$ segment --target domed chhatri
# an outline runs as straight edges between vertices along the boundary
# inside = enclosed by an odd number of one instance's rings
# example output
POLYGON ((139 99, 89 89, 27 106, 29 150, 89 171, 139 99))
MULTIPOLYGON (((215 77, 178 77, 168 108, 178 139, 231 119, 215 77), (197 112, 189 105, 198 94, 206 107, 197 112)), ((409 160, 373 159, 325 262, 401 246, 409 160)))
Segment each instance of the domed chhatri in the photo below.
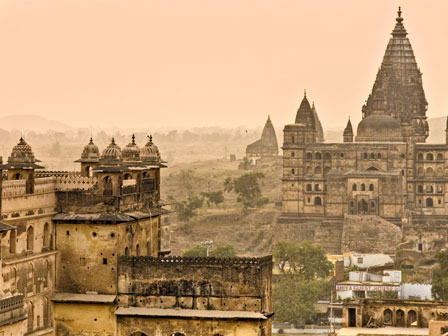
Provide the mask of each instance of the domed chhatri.
POLYGON ((403 138, 401 134, 401 130, 399 122, 395 119, 387 115, 370 115, 362 120, 358 125, 356 141, 360 142, 367 141, 382 141, 380 142, 389 141, 403 141, 403 138))
POLYGON ((158 148, 152 141, 152 135, 148 136, 149 140, 145 146, 141 149, 140 156, 142 161, 146 163, 153 163, 157 164, 161 162, 160 154, 158 148))
POLYGON ((133 133, 132 137, 132 141, 122 150, 122 156, 123 162, 139 162, 141 161, 140 156, 140 151, 138 147, 135 142, 135 136, 133 133))
POLYGON ((80 162, 98 162, 100 157, 100 153, 98 147, 93 142, 93 140, 91 136, 89 143, 85 146, 81 155, 81 159, 77 161, 80 162))
POLYGON ((100 161, 103 164, 116 164, 121 162, 122 156, 121 148, 116 144, 114 138, 112 138, 112 140, 110 144, 103 150, 100 161))
POLYGON ((31 163, 32 164, 40 160, 36 160, 34 154, 30 145, 21 137, 18 144, 12 148, 11 156, 8 159, 8 163, 13 164, 27 164, 31 163))

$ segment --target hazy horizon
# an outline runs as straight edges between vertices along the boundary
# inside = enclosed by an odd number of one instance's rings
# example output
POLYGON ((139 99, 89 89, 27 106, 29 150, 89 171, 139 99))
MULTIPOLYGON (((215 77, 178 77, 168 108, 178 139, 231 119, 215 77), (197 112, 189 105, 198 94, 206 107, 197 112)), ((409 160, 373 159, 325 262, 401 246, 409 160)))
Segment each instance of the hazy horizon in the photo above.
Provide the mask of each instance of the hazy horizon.
POLYGON ((445 14, 448 10, 448 1, 410 1, 378 0, 374 1, 340 0, 287 0, 280 2, 272 0, 181 1, 55 0, 5 0, 0 3, 0 72, 0 117, 14 114, 37 115, 75 127, 168 129, 213 126, 230 127, 263 125, 269 113, 276 129, 293 122, 305 88, 310 101, 315 101, 324 129, 339 129, 351 117, 355 127, 360 119, 362 105, 369 95, 394 24, 398 5, 402 6, 405 26, 423 76, 423 83, 429 106, 427 117, 439 117, 448 114, 448 98, 446 91, 448 48, 445 43, 448 30, 445 14))

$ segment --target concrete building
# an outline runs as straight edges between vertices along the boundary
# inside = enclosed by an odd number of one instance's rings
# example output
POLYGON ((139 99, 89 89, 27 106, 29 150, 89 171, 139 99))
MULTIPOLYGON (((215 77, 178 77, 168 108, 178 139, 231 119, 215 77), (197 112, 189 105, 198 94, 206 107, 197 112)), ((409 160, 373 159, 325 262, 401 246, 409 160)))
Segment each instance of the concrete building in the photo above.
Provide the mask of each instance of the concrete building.
POLYGON ((14 147, 7 163, 0 166, 1 188, 0 206, 2 217, 0 225, 0 335, 62 335, 116 336, 175 335, 270 335, 272 310, 271 299, 272 257, 247 259, 243 258, 230 259, 165 257, 161 247, 161 216, 168 212, 160 206, 160 169, 166 167, 158 149, 150 136, 145 146, 139 149, 133 136, 131 142, 122 150, 113 140, 101 153, 92 138, 82 151, 79 172, 44 171, 37 163, 30 145, 23 139, 14 147))
POLYGON ((427 107, 421 74, 403 23, 403 18, 399 9, 395 25, 371 93, 362 109, 362 119, 355 134, 349 119, 341 143, 325 143, 317 126, 319 122, 305 94, 296 115, 295 123, 285 126, 283 145, 283 212, 278 221, 276 233, 278 239, 310 240, 320 244, 330 253, 337 254, 348 252, 394 254, 398 245, 403 252, 397 255, 402 263, 411 266, 420 258, 434 256, 434 252, 447 246, 448 238, 446 227, 448 220, 448 144, 424 144, 429 132, 426 115, 427 107))

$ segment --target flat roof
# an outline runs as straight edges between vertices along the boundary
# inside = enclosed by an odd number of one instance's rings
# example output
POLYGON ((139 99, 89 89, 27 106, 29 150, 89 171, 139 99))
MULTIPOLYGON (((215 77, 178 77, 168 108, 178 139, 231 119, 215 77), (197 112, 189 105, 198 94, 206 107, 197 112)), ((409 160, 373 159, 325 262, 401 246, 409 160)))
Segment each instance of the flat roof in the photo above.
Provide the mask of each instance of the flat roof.
POLYGON ((376 335, 380 336, 387 335, 393 335, 416 336, 425 335, 427 336, 429 332, 427 328, 403 328, 387 327, 382 328, 343 328, 338 331, 337 336, 346 336, 369 335, 376 335))
POLYGON ((63 293, 54 293, 51 298, 52 301, 55 302, 90 303, 109 304, 114 304, 116 297, 116 295, 92 294, 85 294, 63 293))
POLYGON ((131 315, 136 316, 169 317, 198 318, 223 319, 253 319, 262 320, 267 319, 265 315, 256 312, 242 311, 233 311, 211 310, 178 309, 147 308, 141 307, 121 307, 116 310, 115 315, 124 316, 131 315))

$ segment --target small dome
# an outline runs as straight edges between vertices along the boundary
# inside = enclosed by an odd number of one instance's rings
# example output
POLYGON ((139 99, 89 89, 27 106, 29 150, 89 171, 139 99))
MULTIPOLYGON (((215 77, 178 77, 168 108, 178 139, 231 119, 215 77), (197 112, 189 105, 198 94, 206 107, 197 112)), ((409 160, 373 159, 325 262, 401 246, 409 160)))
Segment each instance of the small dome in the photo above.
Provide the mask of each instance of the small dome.
POLYGON ((35 163, 36 161, 31 146, 27 144, 23 138, 21 137, 18 144, 12 148, 11 156, 8 159, 8 163, 35 163))
POLYGON ((120 148, 115 142, 114 138, 112 138, 112 140, 110 144, 103 151, 101 157, 101 161, 104 163, 116 163, 120 162, 122 157, 122 153, 120 148))
POLYGON ((387 115, 370 115, 362 120, 358 125, 356 141, 402 141, 401 130, 399 122, 393 118, 387 115))
POLYGON ((149 136, 149 140, 145 146, 141 149, 140 155, 141 159, 143 162, 156 163, 160 163, 161 159, 160 158, 160 154, 158 148, 152 141, 152 136, 149 136))
POLYGON ((132 135, 132 141, 122 150, 122 154, 123 162, 134 162, 141 161, 140 158, 140 151, 135 142, 135 135, 132 135))
POLYGON ((90 142, 85 146, 81 155, 81 160, 85 161, 85 162, 89 161, 92 162, 98 162, 100 155, 98 147, 93 143, 93 139, 91 138, 90 137, 90 142))

